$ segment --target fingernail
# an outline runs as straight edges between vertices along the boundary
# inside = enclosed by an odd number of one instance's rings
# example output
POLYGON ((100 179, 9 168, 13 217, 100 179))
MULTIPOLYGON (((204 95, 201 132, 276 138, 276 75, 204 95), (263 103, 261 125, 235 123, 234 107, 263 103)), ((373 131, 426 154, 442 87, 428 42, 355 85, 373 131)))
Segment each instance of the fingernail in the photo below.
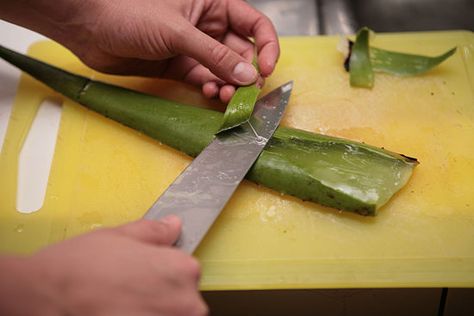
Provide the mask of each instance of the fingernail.
POLYGON ((254 66, 248 63, 243 62, 239 62, 234 68, 233 71, 233 75, 236 80, 243 84, 249 84, 255 81, 257 76, 257 72, 254 66))

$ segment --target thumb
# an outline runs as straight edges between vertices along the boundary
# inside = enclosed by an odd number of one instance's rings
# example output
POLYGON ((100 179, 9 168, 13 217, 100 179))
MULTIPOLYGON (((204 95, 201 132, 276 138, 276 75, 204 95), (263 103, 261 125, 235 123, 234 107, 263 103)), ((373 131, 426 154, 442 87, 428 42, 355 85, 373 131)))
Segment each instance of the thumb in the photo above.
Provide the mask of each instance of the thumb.
POLYGON ((169 215, 158 221, 152 220, 140 220, 115 228, 119 233, 143 242, 171 246, 177 241, 181 231, 181 221, 177 216, 169 215))
POLYGON ((215 75, 227 82, 238 85, 247 85, 256 81, 258 77, 258 73, 254 66, 230 48, 209 36, 193 26, 189 24, 189 28, 184 31, 187 33, 186 40, 179 40, 176 46, 177 52, 195 59, 210 70, 215 75))

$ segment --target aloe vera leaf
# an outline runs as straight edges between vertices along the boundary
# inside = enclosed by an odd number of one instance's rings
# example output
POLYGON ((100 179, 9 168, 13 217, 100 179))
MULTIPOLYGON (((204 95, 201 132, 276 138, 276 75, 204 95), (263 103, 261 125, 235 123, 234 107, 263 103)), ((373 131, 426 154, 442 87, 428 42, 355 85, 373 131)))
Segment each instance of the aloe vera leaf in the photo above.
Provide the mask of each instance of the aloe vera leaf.
MULTIPOLYGON (((455 47, 438 56, 428 56, 405 53, 391 51, 371 46, 369 46, 368 49, 370 57, 370 64, 373 72, 382 72, 394 75, 405 76, 415 75, 427 72, 444 61, 455 53, 457 48, 455 47)), ((355 48, 355 42, 348 40, 349 48, 349 54, 344 62, 344 68, 350 72, 352 81, 353 68, 354 66, 353 59, 353 53, 357 54, 363 52, 365 58, 365 45, 355 48)), ((361 38, 360 36, 365 34, 366 29, 367 34, 371 31, 367 28, 363 28, 358 33, 356 37, 356 42, 363 39, 365 42, 365 38, 361 38)), ((369 67, 367 63, 365 67, 369 67)), ((357 57, 355 59, 357 62, 357 57)))
POLYGON ((227 106, 224 116, 222 125, 218 132, 224 131, 240 125, 245 122, 249 119, 252 113, 258 96, 261 90, 256 84, 252 84, 252 85, 240 87, 237 89, 227 106))
POLYGON ((455 47, 444 53, 438 56, 433 57, 411 54, 390 51, 374 47, 370 47, 370 58, 373 70, 379 72, 383 72, 395 75, 405 76, 421 74, 430 70, 451 56, 456 52, 456 47, 455 47))
MULTIPOLYGON (((375 215, 377 210, 391 198, 409 179, 417 163, 416 159, 364 144, 338 138, 311 133, 295 129, 279 127, 246 177, 250 180, 281 192, 328 206, 365 215, 375 215)), ((222 122, 223 113, 186 105, 101 82, 93 81, 4 48, 0 46, 0 56, 49 86, 88 108, 145 134, 194 157, 212 141, 222 122)))
MULTIPOLYGON (((248 121, 253 111, 257 98, 261 91, 261 90, 257 85, 257 83, 246 86, 238 87, 228 105, 224 114, 223 122, 218 132, 219 133, 225 130, 227 130, 240 125, 245 122, 248 121)), ((255 50, 253 59, 252 64, 259 73, 259 71, 257 56, 257 51, 255 50)))
POLYGON ((356 87, 373 88, 374 78, 369 52, 369 29, 365 27, 358 31, 354 45, 352 47, 352 51, 349 62, 350 68, 350 85, 356 87))
POLYGON ((255 182, 262 183, 270 183, 275 190, 293 195, 297 192, 297 196, 304 200, 314 200, 315 192, 318 192, 318 202, 322 204, 367 215, 372 215, 391 198, 393 194, 405 185, 417 163, 416 159, 397 154, 378 148, 352 141, 308 132, 300 130, 280 127, 254 166, 266 171, 252 174, 253 168, 250 175, 255 182))

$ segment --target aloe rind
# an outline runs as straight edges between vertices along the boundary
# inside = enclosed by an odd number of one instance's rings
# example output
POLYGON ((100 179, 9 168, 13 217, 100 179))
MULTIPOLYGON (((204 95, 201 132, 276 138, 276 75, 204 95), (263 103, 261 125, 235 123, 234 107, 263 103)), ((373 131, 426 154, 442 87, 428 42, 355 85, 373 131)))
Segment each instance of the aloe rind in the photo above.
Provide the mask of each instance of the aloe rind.
POLYGON ((381 72, 393 75, 404 76, 410 76, 422 74, 430 70, 444 61, 455 53, 457 48, 455 47, 438 56, 428 56, 397 52, 369 46, 370 29, 364 27, 359 30, 356 36, 355 43, 348 39, 349 53, 344 62, 344 67, 350 74, 350 86, 372 88, 374 79, 373 72, 381 72))
POLYGON ((456 52, 456 47, 455 47, 440 55, 431 57, 419 55, 402 53, 398 52, 390 51, 374 47, 370 47, 370 57, 373 70, 377 72, 383 72, 394 75, 405 76, 416 75, 424 73, 430 70, 434 67, 438 65, 451 56, 456 52))
MULTIPOLYGON (((240 125, 249 120, 250 117, 253 112, 254 108, 257 98, 261 91, 261 89, 256 83, 250 84, 252 85, 238 87, 227 106, 224 116, 222 124, 218 132, 219 133, 223 131, 228 130, 240 125)), ((254 57, 252 63, 256 70, 259 72, 257 57, 257 51, 255 51, 254 57)))
MULTIPOLYGON (((365 215, 375 215, 377 210, 389 200, 408 180, 417 163, 415 159, 361 143, 289 128, 279 127, 246 177, 250 180, 283 193, 292 195, 301 199, 320 203, 324 205, 365 215)), ((186 105, 101 82, 91 80, 68 72, 0 46, 0 56, 57 91, 90 109, 143 133, 191 156, 197 156, 212 140, 222 124, 223 113, 186 105)))
POLYGON ((182 104, 128 89, 101 82, 91 81, 86 92, 85 90, 76 101, 88 108, 143 133, 193 157, 197 156, 213 139, 220 126, 223 115, 219 112, 182 104))
POLYGON ((218 132, 224 131, 240 125, 245 122, 248 121, 253 111, 256 101, 261 89, 256 86, 256 83, 248 86, 239 87, 234 94, 229 103, 224 114, 223 122, 218 132))
POLYGON ((374 81, 374 76, 371 63, 369 51, 369 28, 364 27, 357 33, 355 42, 352 48, 352 52, 349 60, 350 70, 350 85, 357 87, 372 88, 374 81))

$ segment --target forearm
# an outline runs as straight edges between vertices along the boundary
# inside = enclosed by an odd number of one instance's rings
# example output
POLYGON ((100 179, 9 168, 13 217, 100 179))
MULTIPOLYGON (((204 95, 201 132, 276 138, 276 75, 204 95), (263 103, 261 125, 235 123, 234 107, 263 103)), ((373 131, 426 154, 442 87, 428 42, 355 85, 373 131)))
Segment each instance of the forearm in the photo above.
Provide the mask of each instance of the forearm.
POLYGON ((96 18, 89 17, 87 13, 98 8, 102 1, 76 0, 62 0, 58 1, 44 0, 0 0, 0 18, 7 21, 24 27, 42 34, 59 42, 65 43, 69 37, 74 36, 76 39, 81 37, 86 38, 88 34, 84 34, 84 24, 91 23, 96 23, 96 18), (77 26, 81 27, 81 34, 74 34, 77 26))
POLYGON ((0 257, 0 315, 28 315, 51 316, 60 315, 58 306, 55 302, 57 298, 53 295, 53 291, 51 285, 46 276, 42 273, 41 268, 35 265, 31 258, 7 257, 0 257))

